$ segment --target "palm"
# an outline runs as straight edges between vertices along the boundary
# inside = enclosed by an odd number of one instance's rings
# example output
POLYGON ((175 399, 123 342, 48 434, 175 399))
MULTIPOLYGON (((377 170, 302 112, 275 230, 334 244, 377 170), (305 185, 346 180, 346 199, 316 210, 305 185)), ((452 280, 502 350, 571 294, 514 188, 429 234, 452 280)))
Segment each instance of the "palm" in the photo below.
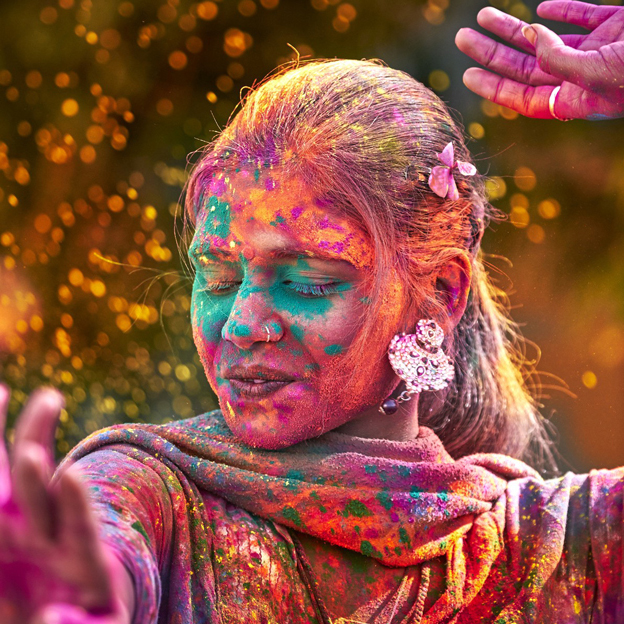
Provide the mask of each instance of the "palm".
POLYGON ((50 481, 53 465, 50 448, 60 404, 58 395, 49 392, 40 392, 29 402, 18 422, 13 457, 13 472, 11 476, 7 454, 2 438, 8 392, 0 385, 0 622, 7 624, 54 621, 60 624, 122 624, 129 620, 116 591, 125 572, 119 562, 105 550, 97 535, 96 525, 88 506, 82 487, 71 471, 64 473, 54 485, 50 481))
POLYGON ((548 39, 552 45, 533 47, 521 33, 525 23, 492 8, 483 9, 477 17, 480 25, 520 50, 498 43, 486 36, 467 28, 459 31, 455 42, 461 50, 495 73, 473 68, 466 71, 465 80, 467 86, 482 96, 532 117, 552 118, 547 102, 554 86, 561 86, 557 101, 558 116, 573 118, 590 118, 618 117, 624 115, 624 9, 617 7, 598 6, 567 0, 557 0, 542 3, 538 8, 538 14, 542 17, 581 26, 591 31, 586 35, 565 35, 560 38, 544 27, 538 27, 540 38, 548 39))

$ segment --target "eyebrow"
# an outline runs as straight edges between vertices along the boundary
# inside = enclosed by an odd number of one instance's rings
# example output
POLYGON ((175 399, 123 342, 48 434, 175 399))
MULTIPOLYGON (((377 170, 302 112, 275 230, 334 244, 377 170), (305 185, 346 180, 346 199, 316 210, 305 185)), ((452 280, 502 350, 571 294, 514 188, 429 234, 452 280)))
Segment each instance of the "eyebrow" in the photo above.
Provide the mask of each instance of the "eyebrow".
MULTIPOLYGON (((270 259, 288 259, 292 260, 307 259, 316 259, 326 261, 352 263, 342 258, 338 258, 334 255, 320 250, 313 252, 309 250, 283 249, 276 249, 271 251, 267 254, 270 259)), ((197 258, 205 256, 232 261, 232 255, 229 249, 212 246, 208 248, 199 247, 190 251, 190 254, 197 258)))

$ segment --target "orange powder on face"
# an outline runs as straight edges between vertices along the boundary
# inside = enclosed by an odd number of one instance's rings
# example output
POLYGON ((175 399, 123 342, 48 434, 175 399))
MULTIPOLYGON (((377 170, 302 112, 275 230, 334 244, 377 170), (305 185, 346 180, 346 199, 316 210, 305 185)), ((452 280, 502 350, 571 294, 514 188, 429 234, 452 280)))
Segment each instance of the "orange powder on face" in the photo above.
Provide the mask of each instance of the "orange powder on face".
MULTIPOLYGON (((296 221, 297 231, 305 233, 305 248, 300 249, 302 255, 314 256, 318 253, 339 260, 345 260, 360 269, 372 269, 374 258, 373 247, 366 233, 351 220, 339 216, 334 206, 327 205, 320 199, 313 197, 302 181, 294 177, 285 178, 278 169, 270 169, 257 173, 244 169, 233 173, 222 173, 217 176, 225 183, 220 199, 228 202, 232 211, 248 211, 248 221, 253 220, 259 233, 263 231, 279 244, 281 232, 287 232, 290 225, 296 221)), ((232 240, 236 246, 245 241, 245 234, 234 224, 226 242, 229 246, 232 240)))

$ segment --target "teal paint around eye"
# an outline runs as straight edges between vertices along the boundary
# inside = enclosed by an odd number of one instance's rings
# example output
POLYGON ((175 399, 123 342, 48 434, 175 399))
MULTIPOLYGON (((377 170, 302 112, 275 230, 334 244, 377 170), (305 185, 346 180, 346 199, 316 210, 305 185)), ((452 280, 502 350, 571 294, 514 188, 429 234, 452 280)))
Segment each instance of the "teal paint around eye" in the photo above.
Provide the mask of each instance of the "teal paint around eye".
POLYGON ((311 363, 304 366, 305 370, 313 371, 317 371, 320 370, 320 365, 317 363, 311 363))
POLYGON ((324 350, 327 355, 338 355, 342 353, 343 349, 342 345, 338 344, 333 344, 333 345, 326 346, 324 350))
POLYGON ((333 306, 331 299, 320 297, 303 297, 292 292, 292 290, 284 288, 281 283, 277 283, 272 286, 269 289, 275 307, 278 311, 287 312, 295 316, 300 316, 306 319, 312 319, 318 316, 327 314, 333 306))

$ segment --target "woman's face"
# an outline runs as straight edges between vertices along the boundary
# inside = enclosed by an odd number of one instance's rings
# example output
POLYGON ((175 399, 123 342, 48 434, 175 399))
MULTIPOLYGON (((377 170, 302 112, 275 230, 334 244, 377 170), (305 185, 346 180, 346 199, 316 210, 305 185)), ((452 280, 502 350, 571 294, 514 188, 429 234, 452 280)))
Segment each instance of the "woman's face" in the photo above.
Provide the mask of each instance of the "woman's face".
MULTIPOLYGON (((308 191, 301 182, 271 170, 255 171, 242 169, 234 173, 217 173, 206 191, 189 254, 196 272, 193 288, 192 317, 194 339, 211 386, 217 394, 224 416, 233 433, 248 445, 269 448, 284 447, 334 429, 379 404, 395 386, 396 378, 383 359, 374 377, 366 380, 365 391, 344 390, 354 371, 346 367, 345 356, 360 328, 367 303, 367 286, 374 260, 372 244, 362 229, 308 191)), ((379 357, 379 347, 371 346, 370 357, 379 357)))

